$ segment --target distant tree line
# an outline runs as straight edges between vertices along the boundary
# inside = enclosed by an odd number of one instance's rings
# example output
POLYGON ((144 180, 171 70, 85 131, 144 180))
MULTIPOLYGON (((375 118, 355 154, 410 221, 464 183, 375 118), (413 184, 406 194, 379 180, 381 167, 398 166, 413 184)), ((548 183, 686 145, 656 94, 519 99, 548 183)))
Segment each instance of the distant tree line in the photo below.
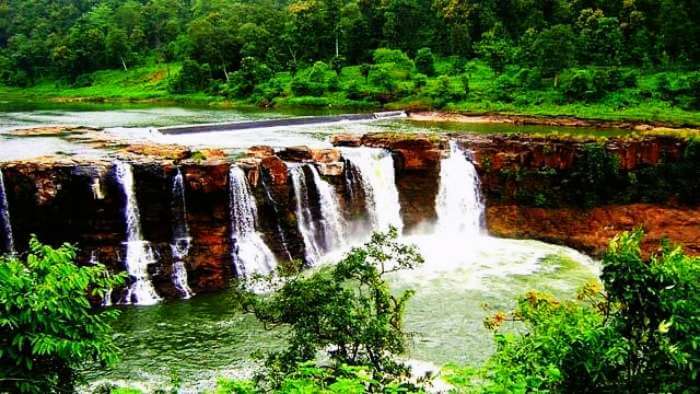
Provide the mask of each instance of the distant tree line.
POLYGON ((599 66, 692 67, 700 61, 700 6, 699 0, 293 0, 62 0, 0 0, 0 83, 25 87, 45 78, 64 79, 71 84, 87 83, 85 75, 100 69, 129 67, 150 62, 190 62, 190 67, 212 79, 229 81, 233 73, 255 62, 246 72, 261 73, 298 70, 323 60, 339 70, 345 64, 361 64, 370 61, 374 49, 383 47, 402 50, 425 67, 421 72, 429 75, 431 67, 418 59, 427 57, 424 48, 430 48, 435 55, 484 59, 497 72, 511 64, 537 68, 546 77, 558 78, 559 71, 572 66, 599 66))

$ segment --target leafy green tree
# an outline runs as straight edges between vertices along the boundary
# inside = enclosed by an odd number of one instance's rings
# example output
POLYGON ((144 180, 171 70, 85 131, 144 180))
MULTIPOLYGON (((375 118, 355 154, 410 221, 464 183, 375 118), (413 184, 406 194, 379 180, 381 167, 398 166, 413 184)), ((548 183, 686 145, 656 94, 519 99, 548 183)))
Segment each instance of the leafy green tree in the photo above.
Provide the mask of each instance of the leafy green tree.
POLYGON ((108 365, 115 363, 117 349, 111 340, 109 323, 117 317, 118 310, 95 310, 90 303, 91 298, 101 299, 112 288, 122 284, 124 276, 110 276, 102 264, 82 268, 74 264, 77 249, 67 244, 57 249, 43 245, 34 236, 30 241, 28 254, 25 261, 13 256, 0 257, 0 365, 0 391, 19 392, 72 392, 76 378, 75 370, 89 361, 96 361, 108 365))
POLYGON ((491 67, 496 73, 502 73, 505 69, 506 65, 511 63, 515 55, 513 43, 506 37, 501 34, 500 29, 494 29, 484 34, 482 40, 477 44, 476 51, 491 67))
POLYGON ((422 263, 423 259, 414 247, 397 242, 398 231, 394 227, 386 233, 374 233, 370 242, 360 248, 354 248, 336 265, 324 267, 310 275, 300 275, 289 278, 280 289, 268 297, 249 296, 245 304, 259 319, 268 324, 282 324, 289 328, 288 349, 270 355, 267 362, 268 377, 273 379, 272 384, 279 386, 284 377, 294 373, 300 363, 315 361, 318 351, 325 351, 334 363, 330 368, 339 368, 343 365, 368 367, 374 384, 385 385, 406 374, 406 368, 395 359, 395 355, 401 354, 406 348, 407 336, 403 328, 403 317, 406 304, 413 293, 409 290, 397 295, 392 294, 385 276, 393 272, 412 268, 422 263))
POLYGON ((532 56, 534 61, 534 65, 541 69, 545 76, 555 77, 555 86, 558 85, 558 77, 560 72, 574 64, 576 55, 576 40, 575 35, 571 27, 567 25, 557 25, 537 33, 535 38, 531 45, 527 50, 532 56))
POLYGON ((416 68, 419 72, 428 76, 431 76, 435 74, 434 57, 430 48, 420 48, 416 54, 415 59, 415 64, 416 68))

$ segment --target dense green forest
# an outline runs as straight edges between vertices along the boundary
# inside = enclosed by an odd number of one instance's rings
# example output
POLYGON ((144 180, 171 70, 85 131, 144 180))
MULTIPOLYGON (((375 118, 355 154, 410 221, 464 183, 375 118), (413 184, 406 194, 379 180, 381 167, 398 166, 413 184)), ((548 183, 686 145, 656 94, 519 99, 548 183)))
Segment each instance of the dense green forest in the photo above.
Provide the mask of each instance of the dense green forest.
POLYGON ((325 0, 291 1, 155 0, 74 0, 57 2, 44 0, 5 0, 0 3, 0 84, 28 88, 28 92, 90 96, 121 96, 138 99, 200 94, 268 106, 278 104, 307 105, 374 106, 392 103, 398 107, 449 107, 482 110, 533 112, 535 108, 564 107, 564 112, 605 117, 610 111, 626 111, 628 117, 674 119, 687 124, 700 123, 696 116, 671 112, 696 111, 700 106, 700 25, 700 5, 697 1, 643 0, 604 1, 584 0, 325 0), (123 90, 130 83, 137 92, 123 90), (98 70, 116 70, 106 75, 98 70), (588 107, 571 107, 580 102, 588 107), (102 89, 85 90, 97 85, 102 89))

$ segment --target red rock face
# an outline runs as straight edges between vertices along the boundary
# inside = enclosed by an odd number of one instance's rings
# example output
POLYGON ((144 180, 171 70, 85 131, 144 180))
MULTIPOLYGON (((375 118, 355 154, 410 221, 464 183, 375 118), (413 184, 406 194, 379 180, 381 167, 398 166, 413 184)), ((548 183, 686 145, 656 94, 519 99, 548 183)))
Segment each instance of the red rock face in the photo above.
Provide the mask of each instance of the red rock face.
POLYGON ((508 205, 488 206, 487 211, 487 220, 489 232, 497 236, 513 238, 532 238, 570 246, 598 256, 604 252, 610 240, 619 232, 631 230, 638 226, 642 227, 646 234, 642 247, 646 256, 658 250, 661 241, 666 238, 682 246, 689 254, 700 255, 700 209, 657 206, 646 204, 631 204, 598 207, 585 210, 564 208, 560 209, 549 209, 508 205))
POLYGON ((229 280, 232 276, 232 258, 230 246, 229 193, 229 174, 230 164, 223 162, 206 163, 182 165, 182 170, 185 181, 188 221, 192 243, 189 260, 190 267, 188 278, 193 291, 198 293, 220 289, 226 287, 229 280))

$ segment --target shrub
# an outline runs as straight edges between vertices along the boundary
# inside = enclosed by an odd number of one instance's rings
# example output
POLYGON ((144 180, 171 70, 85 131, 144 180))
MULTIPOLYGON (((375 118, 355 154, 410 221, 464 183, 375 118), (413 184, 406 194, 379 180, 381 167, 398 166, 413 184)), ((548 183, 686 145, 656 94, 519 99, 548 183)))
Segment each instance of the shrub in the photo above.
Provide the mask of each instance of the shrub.
POLYGON ((644 232, 636 230, 620 234, 611 241, 602 261, 604 289, 595 281, 580 290, 576 301, 560 301, 547 294, 532 291, 520 300, 512 314, 497 313, 485 321, 487 328, 496 329, 507 320, 519 320, 524 324, 527 334, 496 333, 497 352, 489 361, 483 374, 486 392, 694 392, 697 388, 699 355, 696 342, 700 336, 700 322, 697 318, 697 311, 700 306, 700 258, 685 255, 680 248, 665 246, 660 254, 643 259, 640 247, 644 232))
POLYGON ((379 48, 373 51, 373 60, 375 64, 394 64, 396 68, 398 68, 409 72, 413 69, 414 65, 413 61, 402 51, 397 49, 379 48))
POLYGON ((268 66, 252 57, 246 57, 241 60, 241 67, 235 72, 230 75, 230 80, 228 84, 227 95, 240 98, 247 97, 252 94, 256 86, 257 85, 266 81, 272 77, 272 71, 268 66))
POLYGON ((430 48, 422 48, 417 51, 415 58, 415 64, 417 71, 428 76, 432 76, 435 72, 434 63, 434 57, 430 48))
POLYGON ((188 59, 183 62, 181 70, 169 81, 168 90, 172 93, 189 93, 203 90, 207 88, 211 79, 211 70, 208 64, 200 64, 193 60, 188 59))
POLYGON ((117 310, 96 311, 92 309, 89 298, 94 297, 102 299, 107 291, 123 282, 124 276, 110 276, 102 264, 82 268, 74 264, 77 249, 67 244, 56 249, 42 244, 33 236, 29 244, 29 253, 24 262, 13 256, 0 257, 0 306, 2 310, 0 317, 0 366, 0 391, 21 392, 72 392, 75 382, 75 369, 92 360, 108 365, 115 363, 117 349, 110 336, 110 323, 119 315, 117 310))

